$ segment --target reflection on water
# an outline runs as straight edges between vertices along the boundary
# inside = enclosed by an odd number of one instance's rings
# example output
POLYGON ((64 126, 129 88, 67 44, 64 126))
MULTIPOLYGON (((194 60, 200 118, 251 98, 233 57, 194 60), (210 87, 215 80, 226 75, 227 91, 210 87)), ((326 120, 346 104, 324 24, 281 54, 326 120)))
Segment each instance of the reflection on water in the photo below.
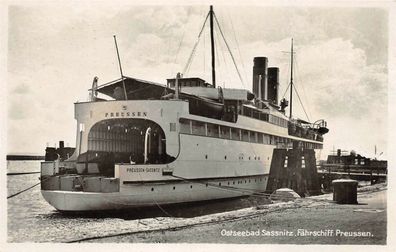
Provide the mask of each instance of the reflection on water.
MULTIPOLYGON (((128 221, 127 224, 132 220, 145 219, 160 217, 173 218, 188 218, 239 209, 268 203, 267 199, 261 198, 245 197, 243 198, 187 204, 180 204, 172 206, 161 206, 150 208, 132 209, 128 210, 99 212, 79 213, 64 213, 57 211, 42 198, 39 185, 34 188, 7 200, 8 206, 8 242, 19 242, 34 241, 38 242, 51 241, 61 242, 65 239, 71 239, 68 237, 80 237, 99 234, 104 230, 117 230, 121 225, 125 225, 124 221, 128 221)), ((7 183, 8 195, 11 195, 19 191, 29 187, 39 182, 39 174, 26 174, 28 175, 7 176, 7 183)), ((39 171, 40 161, 8 161, 7 172, 12 172, 39 171)))

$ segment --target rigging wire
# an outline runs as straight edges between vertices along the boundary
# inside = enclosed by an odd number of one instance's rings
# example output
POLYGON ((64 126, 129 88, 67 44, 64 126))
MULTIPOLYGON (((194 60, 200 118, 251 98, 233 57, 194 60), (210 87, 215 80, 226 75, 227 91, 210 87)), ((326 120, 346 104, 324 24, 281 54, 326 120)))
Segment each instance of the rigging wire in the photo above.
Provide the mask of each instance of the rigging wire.
MULTIPOLYGON (((173 64, 171 72, 173 73, 173 66, 176 64, 180 50, 182 46, 186 31, 186 29, 184 29, 182 34, 180 42, 177 49, 173 64)), ((187 20, 190 16, 191 10, 191 6, 190 6, 187 11, 187 20)))
MULTIPOLYGON (((224 80, 227 79, 227 80, 230 84, 231 82, 229 74, 225 74, 227 73, 229 72, 228 70, 228 66, 226 60, 226 58, 224 52, 224 48, 222 44, 223 43, 217 42, 215 39, 216 43, 215 41, 217 47, 221 52, 221 53, 223 60, 225 68, 225 73, 222 71, 223 82, 224 84, 224 80), (221 46, 218 46, 219 45, 221 46)), ((215 32, 216 36, 219 36, 218 32, 216 29, 215 32)), ((219 59, 218 53, 217 56, 219 59)), ((220 67, 220 64, 219 65, 220 67)))
MULTIPOLYGON (((306 117, 307 117, 308 121, 310 121, 308 114, 305 109, 304 104, 303 104, 297 89, 296 84, 294 84, 292 89, 293 89, 292 91, 294 90, 297 95, 299 101, 306 117)), ((285 98, 286 93, 291 85, 291 83, 289 83, 284 93, 282 98, 285 98)), ((288 66, 289 71, 288 72, 289 77, 291 73, 290 74, 290 69, 288 66)), ((296 59, 296 57, 293 58, 296 59)), ((288 64, 289 66, 291 65, 289 64, 288 64)), ((289 53, 288 51, 287 53, 289 53)))
MULTIPOLYGON (((214 47, 215 51, 214 49, 216 56, 216 65, 218 66, 217 70, 221 69, 220 64, 220 59, 219 52, 220 46, 218 45, 219 43, 215 38, 214 43, 214 47)), ((219 70, 217 73, 218 73, 217 77, 222 76, 222 74, 219 70)), ((218 35, 217 34, 216 29, 214 29, 214 36, 218 35)))
POLYGON ((206 71, 206 35, 204 32, 203 39, 203 71, 205 77, 206 71))
POLYGON ((247 74, 245 65, 243 59, 240 49, 239 42, 238 42, 234 27, 232 20, 232 19, 229 14, 229 12, 227 12, 227 15, 230 21, 232 30, 234 37, 234 39, 236 43, 238 51, 239 57, 241 61, 242 68, 245 75, 246 80, 248 80, 248 76, 247 74))
POLYGON ((285 98, 286 93, 288 90, 290 86, 290 83, 289 83, 282 97, 283 98, 285 98))
POLYGON ((299 66, 297 58, 297 54, 295 58, 296 67, 296 71, 298 74, 298 76, 300 80, 298 83, 302 86, 303 96, 304 96, 306 101, 307 101, 307 110, 310 117, 312 118, 312 115, 310 109, 310 100, 308 99, 307 98, 305 89, 303 80, 301 79, 301 75, 299 70, 299 66))
POLYGON ((205 27, 207 21, 209 17, 210 13, 208 13, 205 19, 201 29, 198 36, 197 40, 189 57, 187 63, 182 72, 182 75, 185 75, 187 72, 192 62, 192 60, 193 58, 198 45, 203 31, 205 27))
POLYGON ((243 80, 239 70, 236 63, 235 59, 229 46, 226 40, 221 28, 218 20, 216 15, 214 13, 215 20, 217 24, 219 30, 225 44, 229 52, 231 57, 236 70, 239 78, 243 86, 246 88, 246 86, 243 80))
POLYGON ((186 31, 184 30, 179 44, 178 46, 174 60, 174 62, 172 63, 176 64, 178 58, 179 52, 181 48, 184 38, 185 34, 186 31))
POLYGON ((284 81, 288 83, 287 86, 287 87, 282 97, 283 98, 285 98, 286 93, 288 90, 290 86, 290 81, 289 83, 290 77, 290 63, 291 62, 287 61, 286 69, 287 69, 286 81, 284 81))
POLYGON ((293 86, 295 91, 297 95, 298 99, 299 100, 305 114, 308 120, 309 121, 310 121, 309 116, 308 116, 304 106, 301 100, 298 92, 294 84, 293 86))

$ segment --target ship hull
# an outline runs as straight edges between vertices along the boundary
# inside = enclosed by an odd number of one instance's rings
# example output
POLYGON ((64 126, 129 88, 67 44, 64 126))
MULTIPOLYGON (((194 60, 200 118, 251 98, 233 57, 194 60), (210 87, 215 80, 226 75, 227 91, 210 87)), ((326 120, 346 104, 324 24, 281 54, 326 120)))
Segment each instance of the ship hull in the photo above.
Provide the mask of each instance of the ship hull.
POLYGON ((213 200, 219 199, 234 198, 251 195, 255 193, 265 191, 268 178, 268 175, 246 176, 245 177, 231 178, 211 179, 188 181, 178 181, 162 183, 137 183, 129 185, 124 185, 120 192, 110 193, 85 192, 77 191, 43 190, 41 192, 45 200, 56 209, 62 211, 96 211, 126 209, 146 207, 155 207, 159 205, 166 205, 213 200))
MULTIPOLYGON (((235 123, 190 114, 189 103, 183 100, 145 100, 76 103, 75 117, 78 125, 75 154, 65 162, 43 162, 41 166, 42 195, 49 204, 61 211, 89 211, 134 208, 232 198, 251 195, 266 190, 274 148, 290 148, 292 141, 299 141, 304 139, 288 135, 287 123, 280 126, 281 120, 260 120, 254 117, 254 112, 250 117, 241 114, 235 123)), ((305 139, 307 144, 321 144, 313 140, 305 139)))

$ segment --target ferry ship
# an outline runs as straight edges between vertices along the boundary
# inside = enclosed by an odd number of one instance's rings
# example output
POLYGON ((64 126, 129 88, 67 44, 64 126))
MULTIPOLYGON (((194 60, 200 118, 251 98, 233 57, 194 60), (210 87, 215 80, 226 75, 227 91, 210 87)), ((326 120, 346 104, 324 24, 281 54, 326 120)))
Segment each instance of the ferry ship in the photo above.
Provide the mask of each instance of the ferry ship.
POLYGON ((215 74, 213 33, 214 13, 211 7, 206 20, 210 19, 212 54, 212 84, 200 78, 186 78, 179 74, 174 78, 168 79, 166 85, 130 77, 123 76, 120 62, 121 78, 99 86, 96 76, 90 90, 90 101, 75 103, 75 117, 77 121, 76 148, 72 156, 67 160, 46 161, 41 164, 41 193, 46 201, 60 211, 86 211, 120 209, 212 200, 244 196, 265 191, 274 148, 296 148, 321 149, 323 144, 323 135, 328 131, 325 121, 319 120, 314 123, 293 119, 290 105, 290 116, 286 115, 287 100, 278 101, 279 79, 279 67, 268 67, 268 59, 264 57, 254 57, 252 92, 248 90, 216 87, 215 74), (100 98, 98 94, 105 95, 108 99, 100 98))

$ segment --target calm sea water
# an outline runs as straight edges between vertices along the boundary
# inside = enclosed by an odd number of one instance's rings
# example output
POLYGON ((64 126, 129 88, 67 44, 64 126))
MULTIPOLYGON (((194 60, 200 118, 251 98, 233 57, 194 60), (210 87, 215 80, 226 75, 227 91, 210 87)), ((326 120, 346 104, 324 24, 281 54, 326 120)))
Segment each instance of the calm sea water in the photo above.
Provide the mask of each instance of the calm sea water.
MULTIPOLYGON (((220 201, 216 202, 177 206, 177 207, 162 206, 162 209, 156 208, 136 210, 138 209, 120 212, 108 212, 81 214, 75 214, 71 215, 58 212, 43 199, 40 192, 40 185, 7 200, 8 206, 8 242, 62 242, 111 233, 115 233, 119 230, 128 230, 128 226, 133 227, 140 224, 143 218, 147 225, 152 221, 158 222, 158 218, 162 218, 166 221, 176 218, 186 218, 186 219, 209 214, 233 210, 268 203, 267 199, 248 198, 220 201)), ((7 181, 8 195, 11 195, 24 189, 34 185, 39 182, 39 173, 35 174, 7 176, 7 181)), ((26 172, 35 172, 40 170, 40 161, 8 161, 7 166, 7 173, 26 172)))

